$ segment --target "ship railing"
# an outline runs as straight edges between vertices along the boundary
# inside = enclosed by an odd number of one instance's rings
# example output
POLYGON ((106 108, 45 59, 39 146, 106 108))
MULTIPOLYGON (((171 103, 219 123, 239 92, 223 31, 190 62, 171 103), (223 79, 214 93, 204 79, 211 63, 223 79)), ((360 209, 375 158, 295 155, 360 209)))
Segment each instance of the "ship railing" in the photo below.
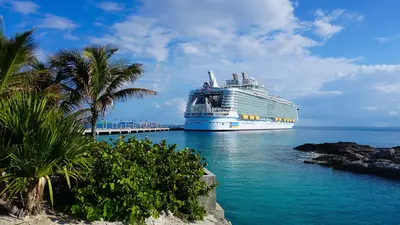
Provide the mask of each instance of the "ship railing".
POLYGON ((220 112, 228 112, 232 111, 233 108, 231 107, 226 107, 224 108, 213 108, 205 110, 203 109, 205 108, 199 109, 195 109, 193 107, 191 111, 190 109, 190 113, 201 113, 205 112, 203 113, 220 112))
POLYGON ((206 116, 229 116, 229 112, 206 112, 196 113, 190 112, 192 113, 185 113, 185 117, 194 117, 203 116, 201 117, 206 116))

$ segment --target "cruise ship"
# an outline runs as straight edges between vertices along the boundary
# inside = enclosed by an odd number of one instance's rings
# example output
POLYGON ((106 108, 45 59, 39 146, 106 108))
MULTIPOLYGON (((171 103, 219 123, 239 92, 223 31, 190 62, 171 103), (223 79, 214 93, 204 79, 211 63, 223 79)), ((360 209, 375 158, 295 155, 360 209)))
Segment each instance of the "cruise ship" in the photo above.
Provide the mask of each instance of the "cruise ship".
POLYGON ((246 73, 242 73, 242 79, 240 80, 238 74, 233 74, 232 79, 226 81, 225 85, 219 86, 215 76, 212 71, 208 71, 209 82, 205 82, 201 88, 190 91, 184 116, 185 116, 184 130, 211 131, 255 130, 284 129, 291 129, 298 119, 298 109, 296 104, 281 97, 270 95, 264 85, 259 85, 257 81, 252 77, 248 77, 246 73))

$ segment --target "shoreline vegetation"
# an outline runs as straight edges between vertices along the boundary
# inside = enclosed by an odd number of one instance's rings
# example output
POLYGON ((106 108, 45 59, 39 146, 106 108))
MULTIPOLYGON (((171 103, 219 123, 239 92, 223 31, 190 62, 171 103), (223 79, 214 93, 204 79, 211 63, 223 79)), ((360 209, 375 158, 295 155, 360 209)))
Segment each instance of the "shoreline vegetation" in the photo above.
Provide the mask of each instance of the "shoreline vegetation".
MULTIPOLYGON (((6 37, 0 25, 0 212, 22 218, 37 218, 44 215, 45 209, 64 214, 83 221, 98 221, 121 222, 131 224, 144 224, 149 222, 149 218, 161 218, 150 224, 169 224, 161 222, 166 218, 165 212, 170 212, 174 218, 187 222, 203 220, 211 215, 200 202, 199 198, 208 195, 210 191, 215 189, 216 185, 209 185, 201 179, 207 164, 201 154, 192 149, 177 150, 175 145, 170 145, 165 142, 153 143, 147 139, 142 140, 119 138, 110 143, 105 141, 100 142, 96 140, 96 125, 99 118, 110 112, 116 102, 134 98, 143 98, 157 95, 155 91, 137 87, 123 88, 126 84, 132 84, 144 74, 143 65, 116 58, 117 48, 112 45, 99 46, 95 45, 73 50, 61 50, 47 57, 46 62, 41 62, 34 56, 38 46, 34 39, 34 29, 15 35, 10 38, 6 37), (85 123, 91 123, 91 136, 83 135, 85 123)), ((219 219, 215 224, 226 224, 224 219, 219 219)))

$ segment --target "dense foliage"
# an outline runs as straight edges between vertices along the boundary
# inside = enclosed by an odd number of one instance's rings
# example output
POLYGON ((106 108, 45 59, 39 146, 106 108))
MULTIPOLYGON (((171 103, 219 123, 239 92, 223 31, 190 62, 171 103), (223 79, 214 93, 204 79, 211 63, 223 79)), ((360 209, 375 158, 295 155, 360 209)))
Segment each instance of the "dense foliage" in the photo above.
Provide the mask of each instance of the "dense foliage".
MULTIPOLYGON (((66 116, 50 104, 48 104, 47 98, 33 94, 23 94, 21 95, 16 95, 11 98, 0 98, 0 170, 3 174, 0 178, 0 182, 4 182, 5 188, 1 191, 1 195, 6 194, 8 199, 14 199, 14 201, 22 201, 22 204, 28 213, 36 213, 40 212, 43 198, 43 191, 46 183, 51 184, 50 180, 50 176, 55 175, 61 175, 65 176, 69 184, 69 178, 80 178, 80 170, 89 168, 87 152, 93 142, 83 135, 83 127, 72 116, 66 116)), ((50 197, 52 197, 52 189, 50 185, 50 197)))
POLYGON ((110 45, 85 47, 80 50, 62 50, 50 57, 44 62, 40 62, 34 54, 38 46, 34 39, 34 30, 27 31, 10 38, 4 36, 0 16, 0 211, 5 210, 14 215, 36 214, 42 211, 44 200, 61 200, 57 208, 67 208, 77 215, 83 216, 90 220, 102 219, 113 221, 143 222, 145 218, 152 216, 156 217, 162 211, 169 211, 185 219, 201 219, 206 212, 199 202, 199 196, 205 196, 215 186, 209 187, 201 180, 205 164, 200 154, 188 149, 180 151, 175 150, 175 145, 167 146, 166 141, 153 145, 148 139, 139 141, 132 138, 125 142, 122 138, 111 144, 104 142, 97 143, 93 138, 84 137, 83 132, 82 119, 89 119, 92 126, 92 135, 96 134, 95 125, 99 116, 104 116, 114 105, 116 101, 155 95, 155 91, 135 87, 123 88, 126 84, 133 83, 143 75, 143 65, 114 59, 118 49, 110 45), (71 203, 61 201, 69 194, 74 194, 77 200, 71 203), (70 188, 77 180, 81 180, 78 187, 71 193, 70 188), (49 199, 45 199, 46 185, 48 192, 49 199))
POLYGON ((187 220, 202 219, 206 210, 199 204, 199 196, 206 196, 215 186, 209 187, 200 179, 204 173, 204 159, 197 153, 188 149, 177 151, 175 145, 167 145, 165 141, 155 145, 147 139, 139 140, 132 138, 126 141, 121 137, 111 145, 106 142, 99 143, 101 147, 93 152, 93 170, 86 175, 92 179, 77 190, 76 197, 79 201, 71 207, 74 214, 83 215, 89 220, 96 220, 141 222, 149 216, 157 216, 162 211, 167 210, 187 220))

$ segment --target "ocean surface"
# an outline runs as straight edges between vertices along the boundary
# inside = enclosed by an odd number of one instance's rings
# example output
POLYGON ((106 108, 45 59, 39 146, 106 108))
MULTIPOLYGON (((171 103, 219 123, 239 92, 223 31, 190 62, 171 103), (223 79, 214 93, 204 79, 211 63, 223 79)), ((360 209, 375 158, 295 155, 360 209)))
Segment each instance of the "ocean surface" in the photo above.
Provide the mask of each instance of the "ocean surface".
MULTIPOLYGON (((217 200, 225 211, 225 217, 235 225, 278 224, 322 224, 326 225, 355 224, 400 224, 400 181, 391 180, 370 175, 362 175, 341 171, 337 171, 317 165, 304 164, 303 160, 309 157, 308 153, 298 152, 292 148, 303 143, 317 143, 326 142, 349 141, 381 147, 390 147, 400 145, 400 129, 368 128, 335 128, 313 127, 296 127, 292 130, 282 131, 205 132, 173 131, 135 134, 138 139, 148 137, 155 142, 166 139, 168 143, 176 143, 179 148, 189 147, 201 151, 207 160, 209 170, 216 174, 219 185, 217 189, 217 200)), ((99 139, 117 138, 111 134, 110 136, 99 136, 99 139)))

